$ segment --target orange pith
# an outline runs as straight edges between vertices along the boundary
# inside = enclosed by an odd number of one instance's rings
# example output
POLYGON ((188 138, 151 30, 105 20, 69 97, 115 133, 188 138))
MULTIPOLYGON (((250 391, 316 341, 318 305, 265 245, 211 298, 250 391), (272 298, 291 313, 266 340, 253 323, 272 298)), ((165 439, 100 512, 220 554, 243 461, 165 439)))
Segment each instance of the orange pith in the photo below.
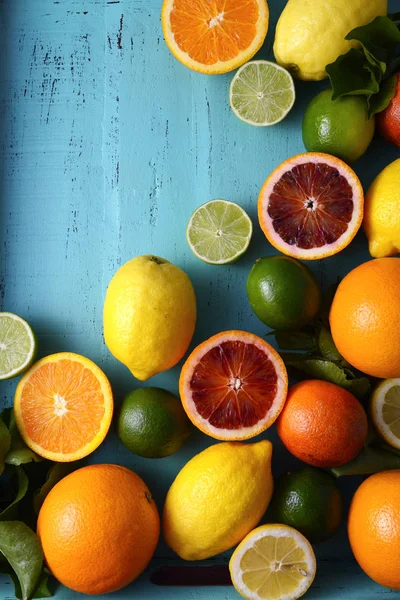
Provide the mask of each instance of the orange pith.
POLYGON ((104 373, 90 360, 72 353, 61 353, 44 358, 37 363, 26 373, 17 386, 14 403, 16 421, 21 434, 28 446, 40 455, 51 460, 65 462, 81 458, 94 450, 103 440, 111 423, 113 404, 111 387, 104 373))
POLYGON ((196 348, 188 358, 182 370, 180 381, 180 392, 183 405, 190 419, 200 430, 217 439, 232 440, 248 439, 267 429, 277 417, 285 401, 287 389, 287 373, 282 361, 274 349, 258 336, 243 331, 229 331, 214 336, 196 348))
POLYGON ((265 0, 164 0, 162 12, 162 20, 165 39, 170 49, 176 57, 187 66, 192 69, 208 73, 221 73, 236 68, 251 58, 263 43, 268 27, 268 8, 265 0))
POLYGON ((361 185, 353 170, 341 160, 323 153, 306 153, 292 157, 280 165, 267 179, 259 195, 258 214, 261 228, 269 241, 276 248, 287 255, 303 259, 316 259, 333 255, 348 245, 356 234, 362 222, 364 197, 361 185))

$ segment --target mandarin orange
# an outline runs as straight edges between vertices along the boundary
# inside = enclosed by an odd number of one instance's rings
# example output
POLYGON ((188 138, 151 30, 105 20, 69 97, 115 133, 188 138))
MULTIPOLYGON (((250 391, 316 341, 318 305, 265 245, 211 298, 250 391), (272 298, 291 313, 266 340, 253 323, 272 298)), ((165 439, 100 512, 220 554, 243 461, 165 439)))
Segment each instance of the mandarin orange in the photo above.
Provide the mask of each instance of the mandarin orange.
POLYGON ((337 348, 344 358, 356 368, 372 376, 385 379, 400 377, 400 260, 396 258, 378 258, 362 264, 350 272, 341 282, 335 295, 330 313, 330 323, 333 338, 337 348))
POLYGON ((278 434, 283 443, 292 454, 304 462, 317 467, 333 467, 343 465, 355 457, 360 451, 365 441, 367 433, 367 418, 364 410, 360 403, 351 393, 337 385, 325 381, 315 380, 306 380, 292 386, 289 391, 286 403, 276 423, 278 434))
POLYGON ((373 580, 382 585, 400 591, 400 470, 380 472, 371 476, 363 482, 354 495, 350 508, 348 520, 348 534, 353 553, 360 566, 373 580))
POLYGON ((102 594, 120 589, 138 577, 152 558, 159 538, 160 524, 158 510, 147 486, 139 476, 127 468, 110 464, 97 464, 82 468, 65 477, 50 491, 40 510, 37 529, 47 565, 54 576, 64 585, 76 591, 87 594, 102 594))

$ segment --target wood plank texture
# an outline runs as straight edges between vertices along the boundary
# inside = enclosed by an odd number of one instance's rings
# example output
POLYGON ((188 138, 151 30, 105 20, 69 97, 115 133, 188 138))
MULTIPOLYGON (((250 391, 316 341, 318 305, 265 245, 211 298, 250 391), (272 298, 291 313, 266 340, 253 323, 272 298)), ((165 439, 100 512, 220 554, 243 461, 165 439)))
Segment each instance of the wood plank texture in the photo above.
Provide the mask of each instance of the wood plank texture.
MULTIPOLYGON (((266 329, 251 312, 244 289, 247 274, 256 257, 274 253, 257 227, 256 200, 261 184, 275 166, 288 157, 304 150, 301 137, 301 118, 309 99, 328 84, 296 84, 298 98, 294 109, 285 121, 273 128, 253 128, 238 121, 229 108, 228 87, 232 74, 210 77, 188 71, 171 56, 163 41, 159 17, 161 0, 1 0, 0 116, 1 180, 0 221, 0 308, 25 316, 38 334, 41 355, 67 350, 84 354, 96 362, 109 375, 117 400, 138 385, 126 369, 114 360, 104 345, 102 333, 102 305, 107 284, 118 266, 133 256, 150 252, 161 255, 185 269, 193 281, 197 295, 199 317, 193 345, 223 329, 242 328, 264 336, 266 329), (246 256, 233 266, 211 267, 196 260, 185 241, 185 227, 194 207, 216 196, 239 202, 249 213, 255 225, 254 239, 246 256)), ((344 525, 333 541, 318 548, 319 566, 318 579, 306 598, 318 600, 379 600, 393 594, 370 581, 352 560, 344 525)), ((90 460, 123 464, 137 471, 147 482, 161 508, 168 487, 183 464, 211 441, 195 433, 183 451, 166 459, 151 461, 131 455, 112 434, 90 460)), ((106 598, 153 600, 234 600, 240 598, 232 588, 161 588, 151 584, 148 571, 136 584, 106 598)), ((365 237, 360 233, 352 245, 337 257, 311 265, 324 287, 368 257, 365 237)), ((383 141, 375 140, 371 150, 357 165, 357 171, 366 187, 382 168, 397 156, 383 141)), ((274 431, 266 434, 276 444, 273 467, 276 475, 297 463, 277 441, 274 431)), ((265 45, 258 56, 271 58, 275 23, 286 1, 271 0, 271 25, 265 45)), ((150 384, 177 391, 178 367, 151 380, 150 384)), ((16 382, 0 383, 0 407, 11 405, 16 382)), ((161 541, 153 567, 178 562, 161 541)), ((0 574, 0 599, 13 599, 10 581, 0 574)), ((56 599, 75 600, 84 597, 58 586, 56 599)), ((348 498, 359 482, 343 482, 348 498)))

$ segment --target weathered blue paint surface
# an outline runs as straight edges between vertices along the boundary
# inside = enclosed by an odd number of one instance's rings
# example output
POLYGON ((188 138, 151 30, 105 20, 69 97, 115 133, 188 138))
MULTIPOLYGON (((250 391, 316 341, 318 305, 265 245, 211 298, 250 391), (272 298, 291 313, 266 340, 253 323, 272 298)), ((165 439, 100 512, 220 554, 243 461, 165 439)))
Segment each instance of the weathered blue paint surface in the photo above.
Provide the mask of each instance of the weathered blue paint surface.
MULTIPOLYGON (((257 256, 274 253, 257 227, 256 200, 261 185, 272 169, 289 156, 303 151, 300 128, 303 111, 310 98, 328 84, 296 84, 298 97, 295 108, 284 122, 270 129, 251 128, 236 119, 228 105, 228 86, 232 75, 209 77, 189 71, 172 58, 163 41, 159 17, 161 0, 5 0, 1 1, 1 136, 0 289, 1 308, 25 316, 38 334, 41 356, 66 349, 84 354, 99 364, 111 379, 117 402, 139 383, 109 353, 102 338, 102 306, 106 287, 113 273, 125 261, 138 254, 156 253, 186 269, 197 291, 199 318, 193 345, 223 329, 243 328, 264 336, 265 328, 250 311, 245 292, 246 275, 257 256), (234 266, 212 267, 201 263, 190 253, 185 240, 185 225, 196 206, 216 196, 239 202, 250 214, 255 226, 255 235, 248 254, 234 266)), ((380 600, 394 593, 372 583, 352 560, 344 525, 335 539, 316 548, 320 569, 308 599, 380 600)), ((161 509, 169 485, 182 465, 212 440, 195 433, 183 451, 169 458, 155 461, 137 458, 122 447, 113 433, 90 460, 119 463, 135 469, 149 484, 161 509)), ((232 588, 160 588, 149 583, 148 572, 132 586, 107 598, 128 598, 178 600, 232 600, 240 598, 232 588)), ((324 286, 369 257, 362 232, 349 248, 336 257, 311 265, 324 286)), ((356 168, 365 186, 398 154, 378 139, 356 168)), ((276 22, 285 0, 271 0, 271 27, 260 57, 270 57, 276 22)), ((274 459, 274 475, 297 463, 277 442, 274 459)), ((179 366, 149 382, 176 392, 179 366)), ((11 405, 16 382, 0 383, 0 406, 11 405)), ((177 561, 161 541, 153 566, 177 561)), ((13 598, 11 584, 0 574, 0 599, 13 598)), ((67 600, 83 597, 59 586, 55 598, 67 600)), ((349 498, 358 481, 342 482, 349 498)), ((267 432, 267 437, 278 442, 275 433, 267 432)), ((397 0, 391 0, 391 9, 396 10, 397 0)))

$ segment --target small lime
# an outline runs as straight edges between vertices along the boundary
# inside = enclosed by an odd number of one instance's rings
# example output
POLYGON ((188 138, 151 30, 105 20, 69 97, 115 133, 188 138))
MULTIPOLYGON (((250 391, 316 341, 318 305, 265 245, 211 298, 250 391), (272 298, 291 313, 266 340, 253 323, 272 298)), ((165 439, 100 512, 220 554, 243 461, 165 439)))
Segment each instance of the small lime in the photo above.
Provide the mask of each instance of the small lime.
POLYGON ((360 96, 347 96, 332 100, 332 90, 328 89, 317 95, 309 104, 305 113, 302 127, 304 144, 307 151, 328 153, 337 157, 350 164, 356 161, 364 154, 373 138, 375 129, 375 117, 368 119, 366 99, 360 96))
POLYGON ((33 362, 35 357, 37 348, 36 339, 33 331, 29 324, 19 316, 9 312, 0 312, 0 380, 8 379, 21 374, 29 368, 33 362))
POLYGON ((304 467, 280 476, 276 482, 271 506, 275 519, 279 522, 292 526, 303 534, 309 541, 314 542, 326 540, 333 535, 341 523, 343 516, 343 499, 334 477, 328 472, 312 467, 304 467))
POLYGON ((168 391, 160 388, 150 387, 135 390, 127 395, 123 401, 118 420, 117 429, 120 440, 129 450, 138 455, 149 458, 160 458, 168 456, 178 451, 182 446, 190 433, 191 425, 179 399, 168 391))
POLYGON ((277 255, 258 259, 251 270, 247 282, 247 294, 253 310, 260 320, 272 329, 279 330, 298 330, 311 321, 316 315, 319 309, 321 300, 321 292, 317 280, 308 268, 301 262, 293 258, 281 255, 277 255))

